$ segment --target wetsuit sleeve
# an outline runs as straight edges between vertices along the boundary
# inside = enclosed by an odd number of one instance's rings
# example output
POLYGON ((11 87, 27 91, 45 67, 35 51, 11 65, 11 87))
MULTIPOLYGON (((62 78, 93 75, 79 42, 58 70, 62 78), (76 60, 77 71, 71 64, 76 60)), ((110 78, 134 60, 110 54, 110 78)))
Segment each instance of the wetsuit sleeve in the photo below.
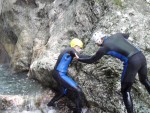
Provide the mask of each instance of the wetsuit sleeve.
POLYGON ((79 54, 76 50, 72 49, 71 48, 69 54, 73 57, 75 57, 77 55, 79 57, 84 57, 85 58, 90 57, 90 56, 82 54, 79 54), (76 54, 76 55, 75 56, 75 54, 76 54))
POLYGON ((101 47, 96 53, 95 55, 89 57, 85 56, 87 57, 80 56, 82 57, 79 57, 78 61, 85 63, 86 63, 90 64, 95 62, 100 59, 101 59, 101 57, 107 53, 107 50, 103 47, 101 47))
POLYGON ((75 57, 75 53, 79 54, 74 50, 72 49, 73 50, 69 50, 71 51, 69 52, 72 57, 75 57))
POLYGON ((89 58, 91 56, 88 55, 78 54, 79 58, 89 58))

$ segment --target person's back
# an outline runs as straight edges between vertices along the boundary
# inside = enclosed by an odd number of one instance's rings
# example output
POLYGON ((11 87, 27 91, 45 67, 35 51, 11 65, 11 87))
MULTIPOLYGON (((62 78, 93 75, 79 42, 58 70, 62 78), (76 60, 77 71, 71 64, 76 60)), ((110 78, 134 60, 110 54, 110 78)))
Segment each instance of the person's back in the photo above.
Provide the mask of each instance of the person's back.
POLYGON ((137 48, 130 44, 127 40, 129 36, 128 34, 119 33, 109 36, 111 37, 104 36, 102 33, 98 32, 100 33, 95 33, 94 36, 93 35, 95 41, 98 46, 101 46, 97 52, 92 56, 87 58, 86 57, 82 57, 78 58, 78 61, 80 61, 84 63, 93 63, 100 59, 105 55, 110 55, 119 59, 124 62, 124 66, 123 71, 121 77, 121 91, 123 98, 124 103, 126 107, 128 113, 134 113, 132 98, 130 93, 132 85, 134 82, 136 74, 138 73, 140 82, 143 84, 149 93, 150 95, 150 83, 147 76, 147 64, 146 59, 142 52, 137 49, 137 48))
POLYGON ((71 62, 74 56, 73 52, 74 54, 75 52, 75 50, 73 48, 69 47, 66 48, 66 49, 61 52, 59 56, 55 66, 54 69, 55 70, 62 72, 67 72, 68 70, 69 65, 71 62))
POLYGON ((127 39, 125 39, 123 35, 121 33, 117 33, 117 34, 112 35, 109 37, 105 39, 104 38, 104 42, 102 46, 107 48, 109 53, 109 51, 114 51, 121 54, 122 55, 129 58, 131 56, 139 52, 139 50, 128 42, 127 39))
POLYGON ((57 83, 58 85, 58 91, 57 93, 51 100, 47 105, 50 106, 54 106, 55 102, 59 100, 61 97, 65 96, 68 90, 70 90, 78 95, 77 96, 75 99, 75 101, 76 107, 73 113, 81 113, 82 111, 82 95, 83 93, 79 85, 70 77, 69 77, 67 72, 68 70, 68 68, 70 64, 75 56, 77 57, 77 53, 80 53, 81 49, 82 47, 83 49, 83 42, 80 40, 76 38, 74 38, 70 43, 70 47, 68 47, 60 53, 60 54, 55 65, 52 76, 53 76, 53 77, 57 83))

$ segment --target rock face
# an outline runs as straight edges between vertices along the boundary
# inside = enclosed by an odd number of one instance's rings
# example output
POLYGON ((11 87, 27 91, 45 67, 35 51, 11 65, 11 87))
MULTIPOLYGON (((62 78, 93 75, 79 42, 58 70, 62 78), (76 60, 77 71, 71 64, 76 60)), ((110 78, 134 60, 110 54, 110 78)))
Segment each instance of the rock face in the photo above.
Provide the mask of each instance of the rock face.
MULTIPOLYGON (((97 49, 91 39, 92 34, 95 30, 99 29, 105 33, 109 34, 117 32, 130 32, 130 42, 135 44, 139 48, 143 51, 146 56, 148 64, 148 75, 150 75, 150 19, 150 6, 148 0, 143 1, 139 0, 132 1, 130 0, 123 1, 123 0, 57 0, 13 0, 11 1, 1 0, 0 5, 0 14, 1 12, 0 21, 0 31, 1 35, 0 38, 9 54, 12 60, 12 66, 15 71, 28 71, 29 77, 39 80, 43 84, 51 87, 55 86, 55 82, 53 80, 51 76, 51 72, 56 62, 57 57, 62 49, 64 49, 69 43, 72 37, 78 37, 83 40, 85 49, 83 50, 87 54, 93 54, 97 49)), ((114 58, 108 56, 101 59, 99 63, 93 64, 88 65, 74 62, 70 69, 70 75, 79 83, 83 90, 91 106, 91 112, 96 113, 106 112, 109 113, 124 113, 125 109, 120 92, 120 77, 122 69, 122 63, 114 58)), ((133 101, 137 112, 141 112, 148 113, 150 108, 149 97, 144 87, 140 85, 137 78, 133 87, 132 93, 133 97, 133 101)))
POLYGON ((10 61, 10 57, 2 44, 0 42, 0 64, 8 64, 10 61))

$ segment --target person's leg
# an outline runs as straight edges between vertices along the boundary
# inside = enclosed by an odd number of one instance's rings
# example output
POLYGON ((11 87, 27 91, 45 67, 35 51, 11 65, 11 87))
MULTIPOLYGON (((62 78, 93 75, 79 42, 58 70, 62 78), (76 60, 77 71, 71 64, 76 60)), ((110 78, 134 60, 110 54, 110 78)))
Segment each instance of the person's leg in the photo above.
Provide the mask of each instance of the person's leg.
POLYGON ((75 109, 74 113, 82 113, 82 93, 83 93, 80 87, 78 85, 75 89, 77 96, 75 100, 76 106, 76 111, 75 109))
POLYGON ((124 68, 121 79, 121 91, 123 98, 124 103, 126 107, 128 113, 134 113, 132 98, 130 93, 132 85, 135 79, 135 76, 139 67, 137 67, 138 62, 136 63, 134 63, 136 62, 131 60, 128 64, 124 66, 124 68))
POLYGON ((55 80, 58 84, 57 90, 55 95, 47 105, 47 106, 51 107, 49 106, 54 106, 55 104, 54 103, 64 96, 66 93, 67 89, 63 87, 64 86, 60 84, 63 84, 61 78, 60 74, 56 71, 54 69, 53 75, 52 75, 55 80))
POLYGON ((62 87, 60 85, 59 90, 56 94, 47 105, 47 106, 51 107, 49 106, 55 106, 55 104, 54 103, 64 96, 64 95, 66 91, 66 90, 62 87))
POLYGON ((130 93, 132 85, 132 83, 127 82, 123 82, 121 85, 121 91, 123 98, 124 103, 126 107, 128 113, 134 113, 133 109, 133 105, 132 98, 130 93))
POLYGON ((140 82, 144 85, 150 95, 150 81, 148 80, 147 73, 147 65, 146 64, 138 71, 139 77, 140 82))
POLYGON ((82 113, 82 93, 83 93, 81 89, 76 82, 72 80, 69 76, 65 75, 63 75, 61 76, 64 84, 63 85, 68 89, 74 92, 77 96, 75 99, 76 108, 74 112, 75 113, 82 113))

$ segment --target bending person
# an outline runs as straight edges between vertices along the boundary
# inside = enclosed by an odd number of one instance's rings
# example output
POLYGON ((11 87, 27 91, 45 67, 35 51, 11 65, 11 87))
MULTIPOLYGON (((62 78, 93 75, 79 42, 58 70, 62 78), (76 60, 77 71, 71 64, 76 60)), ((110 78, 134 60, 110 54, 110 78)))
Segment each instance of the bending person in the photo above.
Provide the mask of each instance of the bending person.
POLYGON ((52 75, 55 80, 58 84, 59 86, 59 90, 58 94, 55 95, 52 99, 47 105, 49 106, 53 106, 56 101, 57 101, 66 94, 68 89, 76 93, 77 95, 77 97, 75 101, 76 103, 76 111, 75 109, 74 113, 81 113, 82 111, 82 103, 81 105, 82 101, 81 94, 82 96, 82 91, 79 85, 73 80, 69 77, 67 73, 68 69, 69 66, 75 56, 78 57, 77 54, 82 50, 80 49, 84 46, 83 45, 82 41, 76 38, 75 38, 70 42, 70 46, 72 47, 68 47, 64 50, 63 50, 59 56, 55 66, 54 69, 53 75, 52 75))
POLYGON ((150 83, 147 76, 147 64, 146 59, 142 52, 135 47, 127 41, 129 34, 117 33, 108 37, 109 36, 106 36, 100 32, 96 32, 93 36, 93 37, 95 41, 98 46, 101 46, 99 50, 96 53, 96 54, 88 58, 80 57, 78 60, 85 63, 93 63, 100 59, 105 55, 110 55, 119 59, 124 62, 124 67, 121 78, 121 91, 123 98, 124 103, 126 107, 128 113, 134 113, 132 100, 130 92, 131 91, 131 87, 135 79, 136 74, 138 73, 140 82, 143 84, 149 93, 150 95, 150 83))

